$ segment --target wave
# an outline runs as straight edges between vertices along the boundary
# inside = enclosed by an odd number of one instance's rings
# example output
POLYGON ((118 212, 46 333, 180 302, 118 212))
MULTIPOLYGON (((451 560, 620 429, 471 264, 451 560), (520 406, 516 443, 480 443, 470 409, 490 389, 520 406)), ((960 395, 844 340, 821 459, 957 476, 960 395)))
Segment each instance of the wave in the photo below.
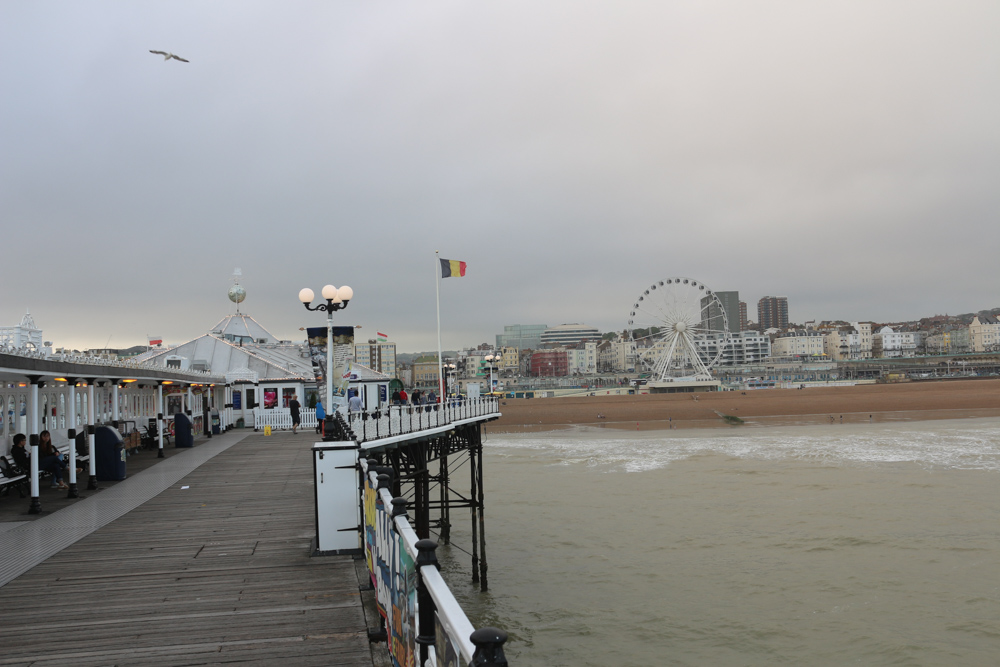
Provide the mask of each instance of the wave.
POLYGON ((680 460, 702 455, 713 454, 753 460, 792 460, 827 465, 870 465, 908 463, 934 468, 981 470, 1000 472, 1000 427, 995 420, 981 422, 969 420, 962 425, 923 422, 903 424, 841 427, 837 426, 777 429, 718 433, 653 434, 639 433, 634 436, 587 432, 557 432, 527 435, 492 435, 486 444, 490 452, 499 456, 540 454, 554 458, 549 464, 611 467, 614 471, 639 472, 661 468, 680 460))

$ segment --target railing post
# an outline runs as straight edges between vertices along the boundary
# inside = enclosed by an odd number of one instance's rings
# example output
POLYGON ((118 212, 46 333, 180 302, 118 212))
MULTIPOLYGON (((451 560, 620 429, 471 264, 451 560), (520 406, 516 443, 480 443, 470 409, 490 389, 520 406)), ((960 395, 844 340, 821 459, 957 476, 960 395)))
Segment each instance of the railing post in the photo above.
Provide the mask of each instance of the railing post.
POLYGON ((435 619, 436 607, 424 580, 421 569, 426 566, 431 566, 440 569, 435 552, 437 544, 429 539, 420 539, 415 545, 418 551, 415 566, 421 575, 418 579, 418 634, 415 640, 419 648, 419 664, 424 665, 428 658, 428 647, 435 643, 435 619))
POLYGON ((503 645, 509 637, 504 630, 492 627, 484 627, 474 631, 469 638, 476 647, 470 667, 507 667, 508 663, 503 650, 503 645))

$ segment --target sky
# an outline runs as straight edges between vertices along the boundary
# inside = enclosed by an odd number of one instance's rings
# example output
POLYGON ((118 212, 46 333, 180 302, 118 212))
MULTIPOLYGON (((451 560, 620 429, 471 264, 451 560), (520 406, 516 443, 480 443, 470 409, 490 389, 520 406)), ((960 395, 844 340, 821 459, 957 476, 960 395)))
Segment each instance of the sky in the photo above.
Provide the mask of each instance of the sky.
POLYGON ((996 307, 1000 199, 1000 4, 994 2, 852 1, 823 2, 755 1, 340 2, 172 1, 168 3, 0 0, 0 314, 0 326, 15 326, 27 310, 56 347, 129 347, 156 336, 178 344, 203 333, 236 308, 226 297, 236 266, 249 296, 240 308, 282 339, 301 340, 300 327, 325 325, 324 314, 306 312, 296 296, 301 288, 349 284, 356 295, 334 324, 360 326, 359 339, 386 333, 402 353, 437 348, 435 255, 468 262, 467 276, 440 282, 442 345, 447 350, 491 342, 506 324, 585 323, 605 331, 623 329, 636 297, 654 281, 688 276, 718 291, 738 289, 754 320, 758 298, 788 296, 790 320, 896 321, 996 307), (174 52, 191 62, 165 61, 150 50, 174 52))

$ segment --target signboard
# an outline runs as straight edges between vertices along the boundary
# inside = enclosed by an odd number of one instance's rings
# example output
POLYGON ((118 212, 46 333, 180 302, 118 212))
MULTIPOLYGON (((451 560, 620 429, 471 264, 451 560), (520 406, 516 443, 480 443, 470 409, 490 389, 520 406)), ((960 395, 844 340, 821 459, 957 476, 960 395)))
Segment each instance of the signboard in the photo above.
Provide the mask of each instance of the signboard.
MULTIPOLYGON (((333 394, 335 403, 337 397, 342 397, 341 403, 346 402, 346 392, 350 377, 349 368, 349 360, 353 356, 354 334, 354 327, 332 327, 333 341, 333 394)), ((321 399, 325 400, 326 392, 326 380, 325 376, 327 359, 327 327, 312 327, 307 329, 307 335, 312 365, 321 399)), ((330 406, 323 406, 330 412, 330 406)))

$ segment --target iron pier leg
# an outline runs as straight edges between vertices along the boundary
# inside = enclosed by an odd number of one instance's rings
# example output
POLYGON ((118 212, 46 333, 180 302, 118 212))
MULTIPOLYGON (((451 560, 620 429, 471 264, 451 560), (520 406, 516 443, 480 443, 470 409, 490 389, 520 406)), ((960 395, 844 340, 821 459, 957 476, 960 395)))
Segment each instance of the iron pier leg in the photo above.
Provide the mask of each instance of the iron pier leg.
POLYGON ((480 554, 480 575, 481 591, 486 592, 488 588, 487 572, 488 568, 485 545, 485 515, 484 496, 483 473, 483 460, 481 431, 477 426, 476 433, 476 447, 478 455, 478 486, 479 526, 480 554))
POLYGON ((471 440, 468 448, 470 460, 471 482, 470 502, 472 525, 472 580, 474 584, 479 582, 478 532, 477 485, 477 477, 475 445, 471 440))

